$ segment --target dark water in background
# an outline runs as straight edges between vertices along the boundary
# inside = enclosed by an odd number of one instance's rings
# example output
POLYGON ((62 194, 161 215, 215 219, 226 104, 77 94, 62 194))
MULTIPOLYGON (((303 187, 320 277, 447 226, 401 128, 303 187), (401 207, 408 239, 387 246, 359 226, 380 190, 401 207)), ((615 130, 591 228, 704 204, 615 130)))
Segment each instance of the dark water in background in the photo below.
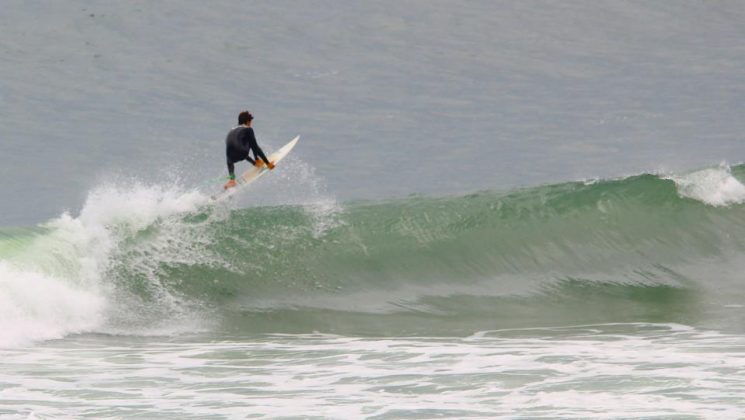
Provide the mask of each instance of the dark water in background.
POLYGON ((312 165, 337 199, 402 197, 411 193, 460 193, 656 171, 681 171, 718 164, 722 160, 741 162, 745 151, 742 143, 745 48, 742 43, 745 8, 740 2, 602 2, 592 1, 555 2, 431 1, 392 2, 219 2, 36 3, 5 1, 0 16, 0 167, 1 225, 28 225, 46 220, 66 209, 79 210, 88 191, 119 173, 161 183, 174 173, 190 184, 224 173, 222 139, 241 109, 251 108, 259 138, 271 150, 298 133, 304 138, 295 155, 312 165))
POLYGON ((745 8, 741 2, 540 2, 446 1, 369 2, 88 2, 40 3, 5 1, 0 11, 0 408, 0 418, 236 418, 255 417, 368 418, 620 417, 627 418, 738 418, 744 412, 745 358, 743 273, 745 180, 742 112, 745 8), (268 152, 300 133, 302 141, 282 165, 225 207, 209 201, 224 174, 223 136, 240 109, 251 108, 260 142, 268 152))

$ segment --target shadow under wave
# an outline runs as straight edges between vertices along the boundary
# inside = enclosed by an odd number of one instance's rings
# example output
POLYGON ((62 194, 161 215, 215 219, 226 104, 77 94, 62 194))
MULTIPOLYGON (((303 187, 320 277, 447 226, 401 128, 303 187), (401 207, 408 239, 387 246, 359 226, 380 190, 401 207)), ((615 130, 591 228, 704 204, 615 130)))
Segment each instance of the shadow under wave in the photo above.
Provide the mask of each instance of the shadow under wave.
POLYGON ((188 243, 155 241, 163 226, 155 224, 131 239, 121 251, 114 268, 119 283, 145 303, 164 290, 172 298, 222 317, 225 328, 259 332, 300 332, 319 331, 379 334, 460 334, 486 329, 595 322, 632 322, 641 321, 695 323, 710 319, 732 318, 729 312, 713 308, 745 304, 739 285, 741 269, 738 259, 745 249, 745 207, 739 204, 717 207, 680 195, 674 181, 649 174, 619 180, 557 184, 502 193, 482 192, 460 197, 412 197, 398 200, 350 203, 328 216, 335 221, 319 232, 317 215, 300 205, 242 209, 215 216, 226 209, 206 208, 183 219, 192 231, 188 237, 205 239, 188 243), (156 256, 170 249, 189 250, 183 257, 152 261, 141 271, 142 255, 156 256), (188 255, 208 255, 202 262, 191 260, 188 255), (147 253, 154 243, 160 244, 158 252, 147 253))

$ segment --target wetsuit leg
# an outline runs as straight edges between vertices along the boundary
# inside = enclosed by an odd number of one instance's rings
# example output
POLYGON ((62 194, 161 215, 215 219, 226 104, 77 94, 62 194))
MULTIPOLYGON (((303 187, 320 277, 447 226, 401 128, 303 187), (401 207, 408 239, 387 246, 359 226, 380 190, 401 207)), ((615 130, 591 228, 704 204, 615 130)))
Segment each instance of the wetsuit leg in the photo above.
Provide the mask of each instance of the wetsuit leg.
POLYGON ((227 165, 230 179, 235 179, 234 164, 241 161, 245 160, 251 163, 251 165, 255 165, 255 161, 248 156, 248 152, 244 157, 235 159, 231 159, 229 156, 227 160, 227 165))

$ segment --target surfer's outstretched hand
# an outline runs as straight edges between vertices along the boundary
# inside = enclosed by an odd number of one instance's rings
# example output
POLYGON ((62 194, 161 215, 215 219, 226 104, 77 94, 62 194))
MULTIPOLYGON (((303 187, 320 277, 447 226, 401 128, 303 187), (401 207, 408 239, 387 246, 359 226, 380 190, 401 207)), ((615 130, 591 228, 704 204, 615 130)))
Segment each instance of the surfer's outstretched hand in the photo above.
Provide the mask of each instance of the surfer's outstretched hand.
POLYGON ((224 186, 223 188, 226 190, 228 189, 236 186, 236 182, 234 179, 230 179, 224 186))

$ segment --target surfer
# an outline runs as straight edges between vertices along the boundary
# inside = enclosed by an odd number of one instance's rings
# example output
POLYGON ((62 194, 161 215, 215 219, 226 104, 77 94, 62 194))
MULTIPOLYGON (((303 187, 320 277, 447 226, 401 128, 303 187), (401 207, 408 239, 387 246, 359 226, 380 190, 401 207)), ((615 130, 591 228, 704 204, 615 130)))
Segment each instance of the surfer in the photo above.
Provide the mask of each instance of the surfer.
POLYGON ((251 126, 253 116, 247 111, 242 111, 238 117, 238 126, 230 130, 226 138, 226 151, 227 163, 229 174, 229 180, 224 186, 224 190, 236 186, 234 164, 241 161, 246 160, 255 166, 260 167, 266 164, 269 169, 274 169, 274 164, 268 160, 264 153, 257 143, 254 132, 251 126), (254 154, 254 160, 248 155, 251 150, 254 154))

